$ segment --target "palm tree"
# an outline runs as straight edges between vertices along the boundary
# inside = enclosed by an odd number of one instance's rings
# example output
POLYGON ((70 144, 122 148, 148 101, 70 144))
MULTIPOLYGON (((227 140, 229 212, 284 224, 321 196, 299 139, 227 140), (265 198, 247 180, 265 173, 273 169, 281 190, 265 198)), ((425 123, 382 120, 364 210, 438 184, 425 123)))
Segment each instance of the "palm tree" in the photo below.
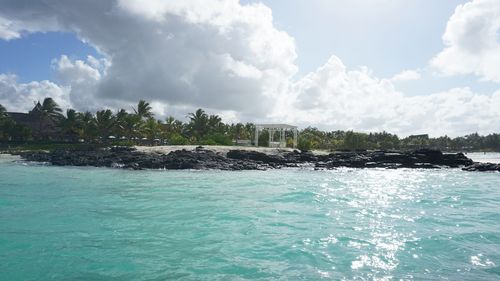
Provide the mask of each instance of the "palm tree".
POLYGON ((59 125, 66 136, 74 140, 75 136, 77 136, 81 135, 82 128, 81 127, 81 123, 79 119, 79 116, 74 109, 68 109, 66 112, 66 117, 62 119, 59 125))
POLYGON ((107 109, 96 112, 95 124, 100 136, 105 140, 107 140, 110 135, 112 129, 114 124, 115 119, 111 110, 107 109))
POLYGON ((3 105, 0 104, 0 120, 6 117, 7 116, 6 109, 3 105))
POLYGON ((123 125, 123 129, 125 136, 129 139, 131 139, 135 137, 138 137, 142 129, 143 123, 141 119, 138 115, 134 114, 129 114, 125 117, 123 125))
POLYGON ((5 123, 7 123, 8 122, 3 122, 7 119, 6 116, 7 116, 5 107, 2 107, 4 106, 0 104, 0 140, 4 138, 5 132, 7 128, 5 128, 5 123))
POLYGON ((151 110, 152 110, 152 108, 149 103, 144 100, 140 100, 138 104, 136 110, 134 107, 134 112, 142 119, 146 119, 153 118, 154 115, 151 110))
POLYGON ((246 123, 243 128, 241 138, 246 139, 251 139, 252 141, 254 140, 255 126, 253 123, 246 123))
POLYGON ((97 130, 95 124, 95 120, 94 116, 91 112, 87 111, 86 112, 76 114, 78 115, 77 119, 80 121, 82 129, 80 133, 80 137, 89 142, 94 139, 97 135, 97 130))
POLYGON ((172 130, 173 125, 176 120, 173 116, 170 116, 166 118, 165 121, 166 128, 169 130, 172 130))
POLYGON ((59 106, 52 98, 49 97, 44 99, 41 109, 43 114, 47 117, 55 119, 59 119, 59 118, 63 117, 62 113, 62 109, 59 106))
POLYGON ((176 133, 180 134, 182 132, 183 128, 183 122, 179 120, 176 120, 174 117, 170 116, 166 118, 165 122, 165 126, 168 134, 176 133))
POLYGON ((149 118, 145 123, 144 127, 144 131, 146 136, 148 140, 153 141, 158 138, 160 137, 161 131, 161 123, 155 119, 153 118, 149 118))
POLYGON ((244 125, 241 123, 237 123, 233 128, 233 138, 237 140, 239 140, 242 136, 244 132, 244 125))
POLYGON ((189 124, 191 131, 192 134, 198 139, 205 135, 208 125, 208 115, 201 109, 197 109, 196 112, 188 114, 188 116, 190 120, 190 124, 189 124))
POLYGON ((39 116, 39 135, 42 136, 44 135, 43 128, 44 123, 47 122, 54 123, 58 123, 63 117, 61 108, 59 106, 52 98, 49 97, 44 99, 42 105, 38 102, 35 108, 38 112, 39 116))
POLYGON ((165 134, 167 138, 173 133, 175 132, 175 123, 176 119, 172 116, 170 116, 165 119, 164 127, 165 125, 165 134))
POLYGON ((222 120, 218 115, 210 115, 208 119, 208 124, 209 130, 213 132, 219 132, 222 126, 223 125, 222 120))
POLYGON ((115 118, 115 126, 113 132, 117 137, 125 136, 125 130, 126 120, 129 114, 124 110, 126 109, 121 109, 116 113, 115 118))

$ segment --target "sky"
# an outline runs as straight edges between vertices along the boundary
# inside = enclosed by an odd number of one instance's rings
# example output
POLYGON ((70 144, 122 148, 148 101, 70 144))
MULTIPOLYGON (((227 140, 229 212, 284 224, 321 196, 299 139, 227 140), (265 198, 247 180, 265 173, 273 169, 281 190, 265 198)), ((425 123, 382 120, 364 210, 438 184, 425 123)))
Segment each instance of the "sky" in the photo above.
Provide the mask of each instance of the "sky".
POLYGON ((171 115, 180 118, 200 107, 209 112, 221 115, 226 122, 265 122, 297 124, 302 127, 311 126, 326 130, 386 131, 402 135, 421 134, 458 136, 476 132, 486 134, 500 131, 500 1, 494 0, 405 0, 297 0, 293 1, 273 0, 148 0, 97 0, 75 1, 53 0, 0 0, 0 103, 11 111, 28 111, 34 102, 50 95, 64 108, 95 111, 105 108, 130 110, 140 98, 150 101, 158 119, 171 115))

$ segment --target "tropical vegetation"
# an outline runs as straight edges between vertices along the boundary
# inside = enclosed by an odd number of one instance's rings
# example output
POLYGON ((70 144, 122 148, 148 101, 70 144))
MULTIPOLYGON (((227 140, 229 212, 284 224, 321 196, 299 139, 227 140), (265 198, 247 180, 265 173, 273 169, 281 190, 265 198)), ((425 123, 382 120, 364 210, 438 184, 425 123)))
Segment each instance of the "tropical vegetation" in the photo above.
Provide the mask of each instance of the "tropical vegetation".
MULTIPOLYGON (((105 109, 95 112, 79 112, 73 109, 67 109, 65 114, 53 99, 47 98, 36 105, 38 127, 31 128, 18 124, 10 117, 5 107, 0 104, 0 140, 4 142, 10 142, 14 141, 83 143, 89 144, 152 145, 166 144, 177 145, 189 144, 204 145, 231 145, 234 140, 253 140, 255 127, 252 123, 238 123, 228 124, 223 122, 220 116, 206 113, 202 108, 186 115, 186 120, 182 121, 170 116, 163 120, 156 119, 152 110, 151 104, 141 99, 131 113, 123 108, 115 112, 109 109, 105 109), (57 127, 59 135, 54 137, 47 128, 48 124, 57 127)), ((475 133, 460 137, 451 138, 447 136, 431 138, 426 135, 412 136, 401 138, 394 134, 384 132, 368 133, 349 131, 324 131, 311 127, 307 127, 299 132, 298 148, 303 150, 318 149, 330 150, 407 149, 428 147, 451 151, 478 151, 483 150, 500 151, 500 134, 491 134, 484 136, 475 133)), ((259 145, 266 146, 269 138, 268 132, 264 131, 259 135, 259 145)), ((286 135, 288 145, 292 146, 292 133, 286 135)))

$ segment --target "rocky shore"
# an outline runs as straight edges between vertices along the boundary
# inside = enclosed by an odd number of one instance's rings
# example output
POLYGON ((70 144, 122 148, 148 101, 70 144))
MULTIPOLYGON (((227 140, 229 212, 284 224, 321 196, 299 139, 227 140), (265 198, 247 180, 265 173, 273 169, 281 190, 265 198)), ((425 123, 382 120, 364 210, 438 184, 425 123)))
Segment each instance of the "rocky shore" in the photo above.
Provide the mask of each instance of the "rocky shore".
POLYGON ((257 170, 276 169, 286 167, 311 167, 317 169, 332 169, 340 167, 365 168, 387 168, 391 169, 404 168, 423 168, 427 169, 450 168, 462 168, 467 171, 500 171, 500 164, 476 163, 461 153, 449 154, 436 150, 424 149, 407 152, 395 151, 338 152, 319 155, 304 151, 282 151, 278 153, 267 153, 251 150, 234 149, 223 152, 215 151, 201 147, 191 150, 184 149, 171 151, 168 153, 146 152, 127 147, 111 147, 113 148, 77 150, 67 149, 48 152, 23 152, 18 154, 27 161, 44 162, 59 166, 81 166, 112 167, 138 170, 143 169, 165 169, 169 170, 190 169, 249 170, 257 170))

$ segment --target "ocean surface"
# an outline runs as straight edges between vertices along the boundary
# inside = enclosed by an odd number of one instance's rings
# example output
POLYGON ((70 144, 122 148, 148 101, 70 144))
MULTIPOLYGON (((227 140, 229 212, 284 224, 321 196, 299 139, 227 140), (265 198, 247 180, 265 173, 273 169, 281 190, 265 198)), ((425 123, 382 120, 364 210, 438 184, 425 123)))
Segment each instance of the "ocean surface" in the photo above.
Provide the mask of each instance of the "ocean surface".
POLYGON ((301 169, 234 172, 208 171, 131 171, 115 169, 58 167, 30 164, 14 161, 12 157, 0 156, 0 280, 500 280, 500 173, 464 172, 458 169, 426 170, 341 169, 329 171, 317 171, 301 169))

